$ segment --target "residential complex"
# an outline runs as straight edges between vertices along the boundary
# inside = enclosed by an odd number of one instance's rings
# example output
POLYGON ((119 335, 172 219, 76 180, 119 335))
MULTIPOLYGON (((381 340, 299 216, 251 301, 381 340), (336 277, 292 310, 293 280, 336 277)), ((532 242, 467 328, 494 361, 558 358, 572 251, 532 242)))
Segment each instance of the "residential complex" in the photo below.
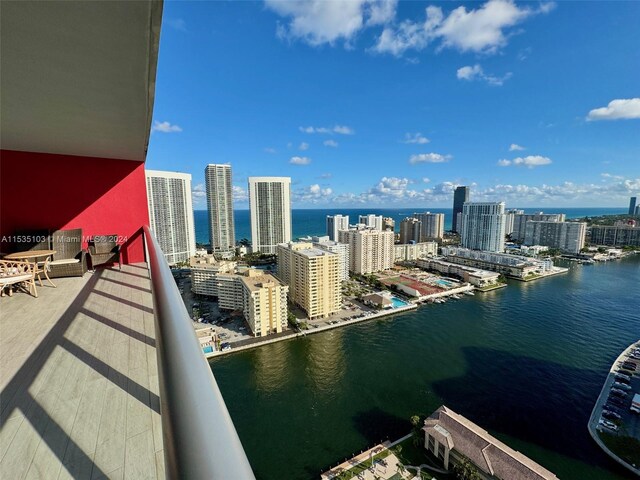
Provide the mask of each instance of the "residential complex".
POLYGON ((510 235, 513 233, 514 229, 515 215, 524 215, 524 210, 518 209, 510 209, 505 212, 506 217, 505 222, 505 235, 510 235))
POLYGON ((314 236, 312 237, 305 237, 300 239, 300 241, 308 242, 312 242, 313 246, 336 254, 338 255, 338 269, 340 282, 349 279, 349 245, 330 240, 328 236, 314 236))
POLYGON ((526 223, 529 221, 563 222, 565 221, 565 214, 544 214, 542 211, 534 214, 514 214, 512 231, 510 235, 512 240, 518 242, 524 242, 526 231, 526 223))
POLYGON ((501 273, 507 276, 518 279, 523 279, 535 275, 547 274, 554 271, 553 261, 547 259, 543 260, 522 256, 484 251, 479 251, 456 247, 442 247, 441 252, 445 261, 501 273))
POLYGON ((630 197, 630 201, 629 206, 628 215, 635 215, 637 214, 636 207, 637 197, 630 197))
POLYGON ((327 215, 326 220, 326 235, 328 236, 329 240, 336 241, 338 240, 338 232, 341 230, 348 230, 349 226, 349 215, 332 215, 334 216, 327 215))
POLYGON ((442 462, 445 469, 452 470, 453 466, 462 462, 467 459, 476 466, 482 480, 500 479, 505 480, 558 480, 557 476, 521 453, 514 450, 494 437, 474 423, 445 406, 441 406, 430 416, 425 420, 423 429, 425 437, 424 447, 442 462))
POLYGON ((465 248, 494 252, 502 252, 504 249, 505 233, 504 235, 505 225, 505 202, 494 202, 478 203, 466 202, 463 206, 459 231, 461 235, 461 245, 465 248))
POLYGON ((218 261, 211 255, 206 256, 198 256, 190 258, 191 280, 191 289, 194 294, 214 297, 218 297, 218 286, 217 275, 220 273, 234 273, 237 263, 233 261, 218 261))
POLYGON ((339 242, 349 245, 350 271, 359 274, 366 274, 390 269, 393 265, 394 261, 394 232, 390 231, 381 231, 370 229, 353 229, 339 232, 339 242))
POLYGON ((270 274, 257 269, 249 269, 242 274, 222 273, 217 275, 219 308, 229 310, 242 310, 245 319, 255 337, 261 337, 275 333, 279 333, 287 329, 288 321, 287 296, 289 287, 281 283, 270 274))
POLYGON ((596 245, 622 247, 623 246, 640 246, 640 226, 592 226, 590 230, 590 245, 596 245))
POLYGON ((412 261, 429 256, 433 256, 437 255, 438 247, 438 242, 420 242, 422 243, 406 244, 398 244, 393 246, 394 252, 394 262, 412 261))
POLYGON ((402 220, 400 224, 400 244, 416 243, 420 242, 421 235, 422 225, 421 221, 416 218, 408 217, 402 220))
POLYGON ((524 245, 531 246, 535 245, 546 246, 552 248, 556 248, 564 252, 577 254, 581 251, 585 243, 586 230, 587 224, 582 222, 560 222, 538 221, 528 221, 526 224, 526 229, 524 241, 524 245))
POLYGON ((291 302, 302 308, 310 319, 323 318, 340 311, 342 304, 342 298, 339 265, 339 255, 326 250, 314 247, 312 243, 306 242, 291 242, 277 246, 278 269, 277 275, 279 279, 289 286, 289 297, 291 302))
POLYGON ((369 214, 365 215, 360 215, 358 223, 370 228, 381 231, 383 230, 383 217, 380 215, 369 214))
POLYGON ((464 202, 465 203, 469 201, 469 192, 470 190, 468 186, 458 186, 454 192, 454 197, 452 219, 452 231, 460 233, 461 225, 460 223, 461 219, 459 215, 462 214, 464 202))
POLYGON ((235 233, 233 203, 233 191, 231 166, 227 164, 208 164, 205 169, 205 182, 206 188, 207 206, 209 218, 209 229, 211 248, 214 253, 223 252, 232 252, 235 248, 235 233))
POLYGON ((442 240, 444 233, 444 214, 440 213, 423 212, 421 213, 414 213, 413 217, 418 219, 421 223, 420 241, 423 242, 435 240, 437 241, 442 240))
POLYGON ((287 177, 249 177, 248 181, 251 227, 252 251, 267 254, 275 254, 277 245, 291 241, 291 214, 290 191, 291 179, 287 177))
POLYGON ((416 261, 416 266, 423 269, 436 271, 443 274, 460 278, 464 281, 481 288, 496 285, 499 279, 499 273, 449 262, 441 258, 423 258, 416 261))
POLYGON ((191 174, 161 171, 145 170, 150 229, 158 240, 168 263, 173 264, 188 261, 195 253, 196 248, 194 220, 192 204, 191 174))

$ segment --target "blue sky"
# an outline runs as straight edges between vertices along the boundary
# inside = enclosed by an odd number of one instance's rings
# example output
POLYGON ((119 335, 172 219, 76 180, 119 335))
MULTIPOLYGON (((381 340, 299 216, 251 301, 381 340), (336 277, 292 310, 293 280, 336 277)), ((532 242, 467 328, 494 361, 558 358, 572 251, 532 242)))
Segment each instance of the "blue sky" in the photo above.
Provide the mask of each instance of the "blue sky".
POLYGON ((247 208, 246 189, 248 175, 291 176, 294 208, 357 207, 450 207, 455 185, 472 185, 471 201, 506 201, 510 207, 557 206, 626 206, 630 195, 640 194, 640 2, 515 2, 492 0, 485 2, 401 2, 373 0, 309 1, 301 2, 165 2, 154 111, 154 121, 146 168, 192 173, 195 208, 204 208, 204 168, 207 163, 230 163, 233 167, 235 208, 247 208))

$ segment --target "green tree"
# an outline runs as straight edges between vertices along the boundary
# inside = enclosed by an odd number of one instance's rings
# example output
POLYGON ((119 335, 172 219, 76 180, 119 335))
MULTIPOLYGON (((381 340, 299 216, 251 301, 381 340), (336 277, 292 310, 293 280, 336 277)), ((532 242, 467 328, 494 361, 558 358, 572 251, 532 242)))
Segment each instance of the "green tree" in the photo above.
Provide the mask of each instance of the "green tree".
POLYGON ((422 430, 424 423, 425 417, 420 415, 413 415, 410 419, 412 426, 412 442, 416 447, 420 447, 424 442, 424 434, 422 430))
POLYGON ((477 468, 468 458, 463 458, 460 462, 456 464, 453 470, 458 480, 481 480, 482 477, 480 475, 477 468))

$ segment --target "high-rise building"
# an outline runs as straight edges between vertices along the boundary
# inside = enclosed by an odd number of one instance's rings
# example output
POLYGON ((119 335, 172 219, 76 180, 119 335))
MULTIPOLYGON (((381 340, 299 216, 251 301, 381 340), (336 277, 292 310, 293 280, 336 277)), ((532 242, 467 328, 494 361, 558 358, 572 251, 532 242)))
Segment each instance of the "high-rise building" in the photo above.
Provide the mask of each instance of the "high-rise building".
POLYGON ((590 245, 598 245, 619 247, 626 246, 640 246, 640 227, 630 225, 628 226, 592 226, 590 230, 590 245))
POLYGON ((394 245, 394 262, 408 261, 412 261, 429 256, 436 256, 438 251, 438 242, 428 241, 430 242, 424 242, 412 244, 400 244, 394 245))
POLYGON ((349 215, 332 215, 334 216, 327 215, 326 220, 326 233, 330 240, 337 241, 338 237, 338 232, 341 230, 348 230, 349 226, 349 215))
POLYGON ((349 278, 349 245, 330 240, 328 236, 319 237, 314 235, 310 240, 312 241, 314 247, 318 248, 337 254, 339 258, 338 263, 339 278, 341 282, 349 278))
POLYGON ((556 248, 564 252, 578 254, 584 246, 586 231, 586 223, 578 222, 557 222, 535 221, 528 221, 526 224, 526 229, 524 245, 535 245, 546 246, 552 248, 556 248))
POLYGON ((339 242, 344 243, 349 245, 349 259, 350 265, 349 270, 358 274, 366 274, 391 269, 394 263, 394 240, 395 234, 391 231, 379 231, 372 229, 349 229, 351 230, 339 232, 339 242))
POLYGON ((511 235, 514 230, 514 226, 515 216, 524 214, 524 210, 518 209, 510 209, 505 212, 506 217, 505 226, 505 235, 511 235))
POLYGON ((630 200, 628 214, 631 215, 635 215, 636 213, 636 205, 637 197, 630 197, 630 200))
POLYGON ((533 214, 523 214, 515 213, 513 219, 513 226, 511 234, 511 239, 518 242, 523 242, 525 237, 526 229, 526 222, 531 221, 560 222, 565 222, 565 214, 545 214, 542 212, 538 212, 533 214))
POLYGON ((394 231, 395 227, 395 222, 393 218, 389 217, 383 217, 383 230, 385 230, 394 231))
POLYGON ((323 318, 340 311, 342 304, 342 296, 339 269, 339 256, 326 250, 314 247, 310 242, 290 242, 277 246, 278 266, 277 276, 283 282, 289 286, 289 299, 304 310, 310 319, 323 318))
POLYGON ((234 251, 235 245, 235 235, 233 205, 233 194, 231 166, 227 164, 208 164, 205 169, 205 178, 208 214, 209 218, 209 229, 211 246, 213 253, 234 251))
POLYGON ((463 207, 461 218, 461 243, 464 248, 494 252, 502 252, 504 249, 505 233, 505 202, 492 202, 480 203, 466 202, 463 207))
POLYGON ((407 217, 401 221, 400 226, 400 244, 416 243, 420 242, 422 226, 422 223, 416 218, 411 217, 407 217))
POLYGON ((635 210, 635 216, 640 216, 640 205, 636 205, 635 210))
POLYGON ((455 189, 454 194, 453 210, 452 219, 452 231, 459 233, 461 227, 460 222, 462 218, 457 215, 462 213, 464 203, 469 201, 469 186, 459 186, 455 189))
POLYGON ((383 231, 383 217, 380 215, 370 214, 365 215, 360 215, 358 223, 365 225, 367 227, 372 228, 379 231, 383 231))
POLYGON ((287 177, 249 177, 249 196, 251 225, 252 247, 253 251, 268 254, 276 254, 277 244, 290 242, 292 233, 290 195, 291 178, 287 177))
POLYGON ((161 247, 169 264, 174 264, 187 261, 195 255, 196 245, 195 238, 194 217, 192 205, 191 174, 161 171, 145 170, 150 227, 161 247))
POLYGON ((419 213, 414 213, 413 217, 417 218, 421 223, 421 227, 420 242, 424 242, 436 240, 437 241, 442 239, 444 235, 444 214, 440 213, 423 212, 419 213))

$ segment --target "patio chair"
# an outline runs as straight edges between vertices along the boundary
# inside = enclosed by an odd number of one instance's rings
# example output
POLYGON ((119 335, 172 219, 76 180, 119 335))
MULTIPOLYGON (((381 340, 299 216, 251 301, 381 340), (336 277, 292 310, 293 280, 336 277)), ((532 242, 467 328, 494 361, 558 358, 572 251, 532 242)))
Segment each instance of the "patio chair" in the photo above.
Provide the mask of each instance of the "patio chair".
POLYGON ((56 251, 49 265, 49 277, 54 278, 76 276, 83 276, 87 271, 86 250, 82 250, 82 229, 73 229, 69 230, 58 230, 51 235, 51 248, 56 251))
POLYGON ((92 268, 93 270, 97 266, 107 264, 112 264, 116 262, 119 264, 119 270, 121 270, 120 246, 117 242, 118 235, 96 235, 89 243, 89 252, 92 268))
POLYGON ((14 261, 0 260, 0 296, 4 296, 5 288, 8 288, 9 296, 12 296, 14 285, 19 285, 23 284, 28 286, 29 291, 34 297, 38 297, 36 288, 35 279, 36 265, 28 262, 14 261))

